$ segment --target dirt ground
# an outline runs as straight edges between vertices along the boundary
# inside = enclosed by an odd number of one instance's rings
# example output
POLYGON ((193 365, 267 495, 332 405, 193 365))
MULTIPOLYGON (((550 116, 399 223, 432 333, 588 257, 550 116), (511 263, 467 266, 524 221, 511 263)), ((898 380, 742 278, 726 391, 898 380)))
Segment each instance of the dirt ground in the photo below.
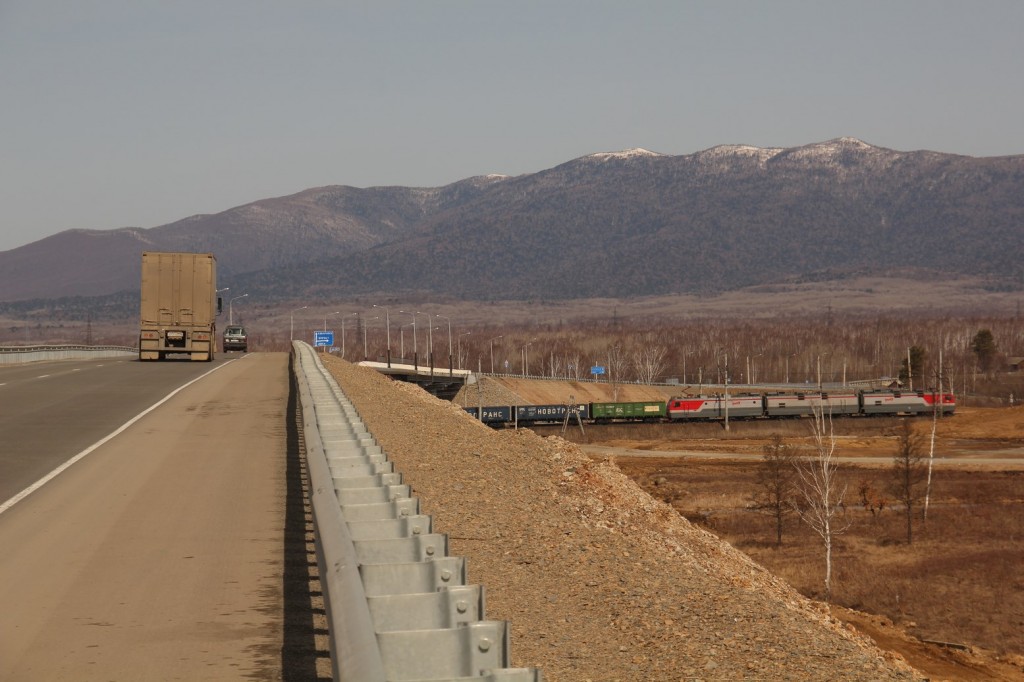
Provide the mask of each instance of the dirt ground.
MULTIPOLYGON (((787 422, 736 422, 727 433, 719 424, 653 425, 590 427, 584 433, 552 427, 535 430, 542 435, 558 435, 581 444, 593 458, 613 459, 625 473, 665 501, 684 497, 684 493, 670 488, 672 466, 686 468, 690 481, 677 483, 690 495, 691 512, 707 502, 694 493, 702 466, 715 481, 715 491, 728 489, 728 468, 715 463, 744 461, 748 476, 770 435, 781 431, 788 442, 796 444, 807 438, 808 424, 796 420, 787 422)), ((923 637, 916 623, 907 618, 894 620, 885 615, 833 605, 832 614, 874 640, 881 647, 897 653, 932 679, 959 680, 1024 680, 1024 642, 1019 637, 1021 623, 1007 623, 1008 637, 1003 645, 979 646, 966 631, 958 640, 923 637)), ((1011 472, 1024 470, 1024 406, 1005 408, 961 408, 954 417, 940 420, 936 426, 935 455, 958 472, 1011 472)), ((473 397, 488 404, 548 404, 568 402, 658 400, 685 392, 685 387, 652 387, 581 382, 573 383, 505 378, 487 380, 473 397)), ((892 464, 898 419, 847 419, 835 421, 839 456, 861 468, 881 473, 892 464)), ((764 564, 770 563, 772 553, 725 522, 725 529, 708 528, 764 564)), ((1011 474, 1007 504, 1024 504, 1024 484, 1011 474)), ((928 446, 932 421, 926 418, 915 421, 928 446)), ((687 514, 687 504, 672 504, 692 521, 700 522, 700 513, 687 514)), ((1024 584, 1011 576, 1011 591, 1020 594, 1024 584)), ((864 554, 884 551, 865 543, 864 554)), ((790 575, 780 575, 794 583, 800 582, 790 575)), ((928 614, 916 613, 918 620, 926 619, 928 614)), ((806 586, 793 584, 807 594, 806 586)))

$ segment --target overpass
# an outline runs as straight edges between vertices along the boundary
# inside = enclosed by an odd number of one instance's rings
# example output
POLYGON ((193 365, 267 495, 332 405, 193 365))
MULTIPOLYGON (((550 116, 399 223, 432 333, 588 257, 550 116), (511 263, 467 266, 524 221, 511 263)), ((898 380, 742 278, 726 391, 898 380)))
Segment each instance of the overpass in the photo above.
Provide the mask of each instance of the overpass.
POLYGON ((415 383, 425 390, 439 398, 450 401, 454 399, 461 387, 468 383, 473 383, 475 378, 472 372, 468 370, 432 367, 420 365, 415 365, 369 361, 361 361, 358 365, 374 369, 386 375, 395 380, 415 383))

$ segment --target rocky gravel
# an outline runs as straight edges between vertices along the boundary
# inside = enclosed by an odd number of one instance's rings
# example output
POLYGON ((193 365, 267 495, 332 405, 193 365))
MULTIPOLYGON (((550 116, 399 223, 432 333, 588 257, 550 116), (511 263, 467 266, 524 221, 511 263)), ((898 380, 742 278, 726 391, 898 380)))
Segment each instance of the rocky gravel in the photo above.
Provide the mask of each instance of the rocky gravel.
POLYGON ((592 461, 575 445, 556 437, 542 438, 526 430, 495 431, 474 421, 457 405, 439 400, 413 385, 390 381, 376 372, 329 357, 324 362, 421 502, 422 511, 433 516, 436 531, 449 534, 451 554, 467 557, 470 581, 487 587, 487 618, 511 621, 513 665, 540 668, 548 682, 598 680, 908 680, 922 678, 901 659, 880 649, 830 615, 826 606, 808 600, 734 548, 686 521, 667 505, 652 498, 610 462, 592 461))

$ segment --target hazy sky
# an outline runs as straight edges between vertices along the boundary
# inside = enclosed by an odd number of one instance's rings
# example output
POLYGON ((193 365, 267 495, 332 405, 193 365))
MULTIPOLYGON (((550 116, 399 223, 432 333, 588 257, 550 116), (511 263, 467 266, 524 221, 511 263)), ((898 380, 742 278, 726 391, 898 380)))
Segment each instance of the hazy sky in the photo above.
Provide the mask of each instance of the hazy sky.
POLYGON ((71 228, 151 227, 199 213, 215 213, 248 202, 329 184, 438 186, 481 173, 532 173, 589 153, 640 147, 667 154, 687 154, 721 144, 793 146, 849 135, 896 150, 924 149, 977 156, 1024 154, 1024 2, 1013 0, 823 2, 818 0, 621 2, 571 1, 358 2, 233 0, 0 0, 0 251, 13 248, 71 228))

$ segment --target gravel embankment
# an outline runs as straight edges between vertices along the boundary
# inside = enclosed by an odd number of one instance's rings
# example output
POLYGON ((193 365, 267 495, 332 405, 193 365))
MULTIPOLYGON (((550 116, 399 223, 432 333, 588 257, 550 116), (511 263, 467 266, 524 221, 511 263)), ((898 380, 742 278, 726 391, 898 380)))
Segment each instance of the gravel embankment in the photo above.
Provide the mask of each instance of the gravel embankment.
POLYGON ((377 373, 328 357, 326 364, 420 501, 424 513, 433 515, 436 531, 450 534, 451 554, 468 557, 470 580, 487 588, 487 618, 511 620, 513 664, 541 668, 547 682, 597 680, 919 680, 911 668, 831 618, 823 606, 809 601, 741 553, 683 519, 667 505, 651 498, 611 463, 590 461, 576 446, 558 438, 541 438, 526 430, 496 432, 472 420, 458 406, 436 399, 417 387, 388 380, 377 373))

